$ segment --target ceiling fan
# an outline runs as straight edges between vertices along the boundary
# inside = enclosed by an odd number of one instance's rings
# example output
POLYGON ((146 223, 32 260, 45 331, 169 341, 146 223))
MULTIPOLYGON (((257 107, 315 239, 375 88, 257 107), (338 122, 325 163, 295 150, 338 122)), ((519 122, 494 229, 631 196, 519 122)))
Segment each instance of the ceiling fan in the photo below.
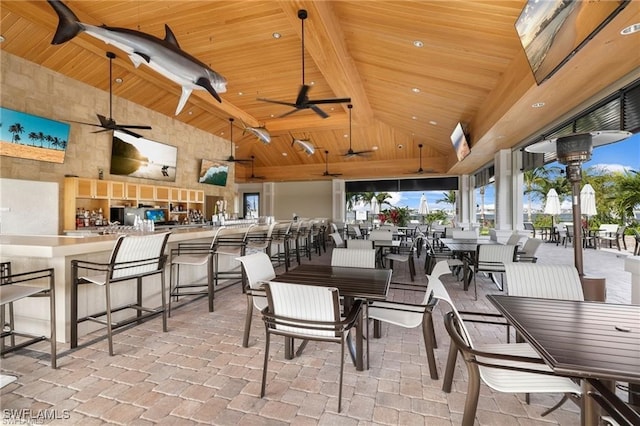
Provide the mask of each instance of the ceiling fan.
POLYGON ((112 74, 112 62, 116 55, 112 52, 107 52, 106 55, 109 59, 109 119, 100 114, 96 114, 101 124, 96 124, 76 121, 68 120, 71 122, 88 125, 96 127, 100 127, 104 130, 98 130, 91 133, 98 133, 113 130, 118 130, 137 138, 141 138, 141 135, 128 129, 142 129, 151 130, 152 128, 147 125, 137 125, 117 124, 115 120, 112 117, 113 101, 112 103, 113 94, 112 85, 113 81, 112 74))
POLYGON ((418 170, 409 172, 406 174, 416 174, 433 173, 436 171, 432 169, 426 169, 428 170, 423 169, 422 164, 422 151, 423 145, 419 143, 418 147, 420 151, 420 159, 419 166, 418 170))
POLYGON ((343 175, 340 173, 329 173, 328 168, 328 159, 329 151, 325 150, 325 170, 322 175, 322 176, 329 177, 337 177, 343 175))
POLYGON ((258 100, 278 104, 289 106, 294 109, 279 116, 278 118, 284 117, 304 109, 310 109, 323 118, 327 118, 330 116, 317 106, 317 104, 329 104, 346 103, 351 102, 351 98, 335 98, 311 100, 308 96, 308 93, 311 87, 305 84, 305 68, 304 55, 305 51, 304 46, 304 21, 307 17, 307 11, 301 8, 298 12, 298 16, 301 21, 302 29, 302 85, 298 93, 295 103, 268 99, 264 98, 258 98, 258 100))
POLYGON ((233 139, 233 124, 234 118, 229 118, 230 126, 230 156, 222 161, 231 162, 246 162, 253 161, 250 159, 240 159, 234 158, 233 153, 234 144, 233 139))
POLYGON ((351 116, 352 104, 348 104, 349 114, 349 149, 343 156, 350 158, 357 156, 368 156, 366 155, 375 151, 372 150, 368 150, 354 151, 352 148, 352 118, 351 116))
POLYGON ((252 155, 251 158, 251 176, 248 177, 249 180, 262 180, 266 178, 263 176, 255 176, 254 172, 254 168, 255 156, 252 155))

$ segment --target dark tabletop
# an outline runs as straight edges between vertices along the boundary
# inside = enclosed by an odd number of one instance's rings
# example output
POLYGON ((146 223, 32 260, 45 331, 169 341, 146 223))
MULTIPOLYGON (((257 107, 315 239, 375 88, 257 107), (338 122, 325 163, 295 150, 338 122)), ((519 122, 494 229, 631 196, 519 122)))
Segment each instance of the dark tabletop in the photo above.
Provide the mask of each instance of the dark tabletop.
POLYGON ((294 269, 277 276, 274 281, 323 286, 336 287, 342 296, 364 298, 370 300, 385 300, 391 278, 392 270, 345 267, 334 267, 326 265, 315 265, 303 264, 294 269))
POLYGON ((454 252, 475 252, 477 248, 478 244, 499 244, 498 242, 487 238, 467 239, 441 238, 438 240, 443 244, 450 250, 454 252))
POLYGON ((506 318, 536 350, 550 367, 558 374, 577 377, 619 380, 640 383, 640 306, 550 299, 543 299, 498 295, 486 296, 506 318))

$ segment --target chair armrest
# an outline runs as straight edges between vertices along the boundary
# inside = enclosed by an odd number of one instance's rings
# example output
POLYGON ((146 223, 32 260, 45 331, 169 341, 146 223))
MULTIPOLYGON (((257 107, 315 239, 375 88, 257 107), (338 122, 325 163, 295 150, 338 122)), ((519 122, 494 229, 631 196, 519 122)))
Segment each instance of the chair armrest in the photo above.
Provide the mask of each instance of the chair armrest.
POLYGON ((360 299, 356 299, 350 309, 346 316, 341 322, 345 327, 346 330, 354 326, 357 318, 361 310, 365 300, 360 299))

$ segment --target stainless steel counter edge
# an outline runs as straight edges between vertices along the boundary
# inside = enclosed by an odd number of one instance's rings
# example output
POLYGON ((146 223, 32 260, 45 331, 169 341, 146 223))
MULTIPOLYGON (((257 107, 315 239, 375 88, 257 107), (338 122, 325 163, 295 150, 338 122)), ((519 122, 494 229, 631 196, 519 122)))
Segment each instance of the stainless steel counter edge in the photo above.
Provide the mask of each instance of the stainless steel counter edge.
MULTIPOLYGON (((49 258, 78 255, 111 250, 118 235, 90 236, 79 237, 75 236, 0 235, 0 256, 17 256, 49 258)), ((212 238, 217 228, 211 227, 207 228, 194 228, 173 230, 169 238, 169 243, 191 240, 212 238)), ((242 234, 247 231, 247 227, 225 229, 224 234, 242 234)), ((257 232, 267 227, 260 226, 254 228, 257 232)))

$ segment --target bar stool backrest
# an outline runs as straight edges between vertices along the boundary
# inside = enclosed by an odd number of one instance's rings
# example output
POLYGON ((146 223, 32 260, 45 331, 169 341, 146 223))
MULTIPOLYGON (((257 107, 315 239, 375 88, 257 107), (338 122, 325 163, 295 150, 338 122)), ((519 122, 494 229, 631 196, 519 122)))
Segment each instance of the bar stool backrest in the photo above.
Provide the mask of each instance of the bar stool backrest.
POLYGON ((111 279, 120 279, 125 277, 145 274, 161 270, 164 266, 166 258, 164 253, 170 232, 164 233, 145 235, 123 235, 118 238, 112 252, 110 262, 113 267, 111 270, 111 279))

